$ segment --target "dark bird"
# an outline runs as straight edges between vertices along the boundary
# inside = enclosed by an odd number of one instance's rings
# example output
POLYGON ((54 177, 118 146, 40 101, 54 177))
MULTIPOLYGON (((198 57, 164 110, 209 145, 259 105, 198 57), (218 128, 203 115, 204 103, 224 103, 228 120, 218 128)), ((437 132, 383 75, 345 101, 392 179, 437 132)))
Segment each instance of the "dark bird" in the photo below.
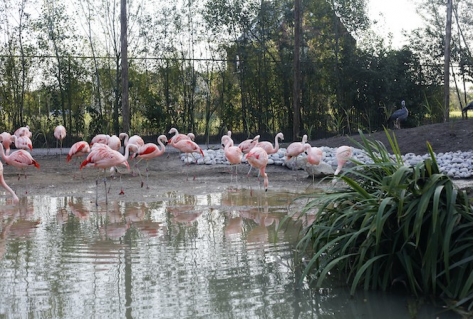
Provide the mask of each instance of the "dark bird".
POLYGON ((405 121, 407 118, 409 113, 408 110, 405 105, 405 101, 403 99, 401 102, 402 108, 399 109, 392 113, 393 114, 389 117, 388 122, 389 124, 392 120, 394 123, 394 127, 400 129, 400 123, 401 121, 405 121))
POLYGON ((472 101, 463 108, 462 109, 462 116, 463 118, 467 118, 467 111, 469 110, 473 110, 473 103, 472 101))

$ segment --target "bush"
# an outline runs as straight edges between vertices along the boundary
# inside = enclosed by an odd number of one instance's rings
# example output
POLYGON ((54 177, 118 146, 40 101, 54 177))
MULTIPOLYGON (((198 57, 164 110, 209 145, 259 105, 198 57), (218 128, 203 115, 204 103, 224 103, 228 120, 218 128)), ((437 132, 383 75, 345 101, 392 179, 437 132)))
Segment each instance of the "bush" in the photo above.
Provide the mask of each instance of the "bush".
POLYGON ((394 155, 390 154, 382 143, 370 141, 360 131, 361 143, 354 142, 369 155, 374 163, 367 165, 353 160, 355 166, 337 178, 344 182, 344 188, 330 190, 313 195, 301 214, 316 210, 317 218, 306 231, 298 244, 299 252, 312 254, 310 261, 306 266, 302 278, 310 276, 319 288, 329 272, 344 275, 353 295, 357 288, 386 290, 396 283, 403 283, 409 292, 419 297, 423 295, 434 295, 442 298, 453 307, 472 312, 473 276, 473 234, 472 203, 465 191, 459 190, 449 177, 440 173, 431 146, 426 144, 431 157, 413 167, 404 166, 395 136, 391 137, 387 130, 386 133, 394 155))

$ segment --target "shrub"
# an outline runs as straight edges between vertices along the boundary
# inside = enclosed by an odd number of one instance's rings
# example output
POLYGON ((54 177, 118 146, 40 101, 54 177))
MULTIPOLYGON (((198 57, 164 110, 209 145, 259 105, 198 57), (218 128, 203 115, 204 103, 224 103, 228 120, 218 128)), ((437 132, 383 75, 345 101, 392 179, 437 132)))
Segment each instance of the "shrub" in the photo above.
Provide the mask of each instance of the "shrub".
POLYGON ((380 141, 369 141, 360 131, 361 143, 354 141, 372 160, 374 164, 364 164, 353 160, 355 166, 337 178, 344 182, 345 187, 314 194, 301 214, 316 210, 318 215, 312 225, 306 230, 298 244, 299 252, 313 254, 306 266, 302 278, 309 276, 319 288, 329 272, 344 275, 353 295, 357 288, 387 290, 396 282, 404 284, 409 292, 419 297, 423 295, 433 295, 441 297, 454 307, 472 312, 473 276, 473 236, 472 204, 465 191, 459 190, 449 177, 440 173, 431 145, 427 144, 430 158, 413 167, 404 165, 395 136, 386 132, 393 154, 392 156, 380 141))

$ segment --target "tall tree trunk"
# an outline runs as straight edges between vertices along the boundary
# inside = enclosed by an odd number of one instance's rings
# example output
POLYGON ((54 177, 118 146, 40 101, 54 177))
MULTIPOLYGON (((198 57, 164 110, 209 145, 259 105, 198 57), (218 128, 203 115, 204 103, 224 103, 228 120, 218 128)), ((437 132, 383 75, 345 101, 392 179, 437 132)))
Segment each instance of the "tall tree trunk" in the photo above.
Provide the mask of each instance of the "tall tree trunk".
POLYGON ((295 28, 294 33, 295 40, 294 41, 294 51, 293 64, 294 68, 293 70, 294 74, 293 79, 294 79, 293 88, 293 140, 296 140, 299 134, 300 126, 300 81, 301 77, 300 72, 300 56, 301 34, 301 0, 295 0, 294 9, 295 28))
POLYGON ((445 106, 444 115, 444 122, 447 122, 449 119, 449 98, 450 90, 449 83, 450 75, 449 71, 450 65, 451 32, 452 16, 452 0, 447 0, 447 8, 446 31, 445 39, 444 62, 444 108, 445 106))
MULTIPOLYGON (((122 126, 123 132, 128 133, 130 132, 130 115, 129 98, 128 65, 128 56, 127 51, 128 47, 127 36, 127 19, 126 0, 121 0, 121 62, 122 70, 121 68, 122 82, 122 126)), ((118 114, 115 115, 118 116, 118 114)))

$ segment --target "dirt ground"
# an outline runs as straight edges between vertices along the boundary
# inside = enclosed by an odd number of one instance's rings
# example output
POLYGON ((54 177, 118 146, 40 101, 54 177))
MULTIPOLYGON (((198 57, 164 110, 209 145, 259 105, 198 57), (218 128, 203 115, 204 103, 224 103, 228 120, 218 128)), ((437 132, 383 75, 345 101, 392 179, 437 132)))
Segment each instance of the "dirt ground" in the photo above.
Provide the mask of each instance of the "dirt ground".
MULTIPOLYGON (((262 191, 256 177, 256 170, 247 178, 248 166, 243 164, 238 168, 237 183, 228 165, 185 165, 179 158, 177 151, 168 145, 165 155, 148 162, 149 181, 146 185, 146 173, 144 160, 139 166, 145 183, 142 188, 140 176, 134 176, 123 167, 114 179, 108 179, 108 200, 141 201, 155 201, 165 197, 171 192, 180 192, 191 195, 201 194, 228 189, 237 185, 262 191), (118 195, 122 187, 125 194, 118 195)), ((40 164, 40 169, 31 168, 27 170, 27 179, 17 179, 18 170, 5 164, 4 169, 5 179, 20 197, 38 195, 87 197, 95 201, 98 170, 91 168, 86 168, 79 172, 79 161, 66 163, 67 148, 63 148, 61 158, 58 149, 34 149, 32 155, 40 164)), ((426 142, 429 141, 436 153, 451 151, 467 151, 473 148, 473 123, 470 119, 394 131, 402 153, 427 154, 426 142)), ((312 180, 305 171, 292 171, 285 167, 270 165, 266 168, 270 183, 269 190, 305 188, 315 187, 312 180)), ((311 141, 310 145, 336 147, 343 145, 356 145, 347 137, 340 137, 311 141)), ((384 132, 377 132, 366 136, 374 140, 380 140, 389 146, 384 132)), ((98 189, 99 201, 105 200, 105 188, 101 177, 98 189)), ((285 147, 290 143, 286 140, 281 147, 285 147)), ((356 140, 361 138, 357 135, 350 137, 356 140)), ((129 163, 133 167, 133 160, 129 163)))

